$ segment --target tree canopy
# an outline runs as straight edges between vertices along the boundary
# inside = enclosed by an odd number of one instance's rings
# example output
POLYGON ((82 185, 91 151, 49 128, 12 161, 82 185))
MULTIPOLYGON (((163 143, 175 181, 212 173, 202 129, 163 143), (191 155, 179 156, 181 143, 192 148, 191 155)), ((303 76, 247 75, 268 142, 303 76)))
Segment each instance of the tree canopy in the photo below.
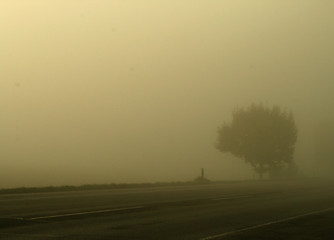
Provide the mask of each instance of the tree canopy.
POLYGON ((277 175, 285 165, 293 166, 293 160, 294 148, 297 138, 297 130, 292 113, 281 109, 278 105, 271 108, 265 107, 261 104, 254 104, 246 108, 239 108, 232 113, 232 121, 230 124, 224 123, 218 128, 218 134, 217 149, 224 153, 229 152, 238 157, 243 158, 246 162, 251 164, 254 169, 259 175, 261 179, 264 172, 268 172, 272 176, 277 175))

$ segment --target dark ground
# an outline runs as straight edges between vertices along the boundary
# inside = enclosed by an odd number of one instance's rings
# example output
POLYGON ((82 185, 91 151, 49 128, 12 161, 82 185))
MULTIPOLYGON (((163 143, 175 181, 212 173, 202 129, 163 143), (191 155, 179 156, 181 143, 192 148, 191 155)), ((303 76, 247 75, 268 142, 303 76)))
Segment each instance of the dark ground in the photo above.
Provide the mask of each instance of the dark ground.
POLYGON ((307 182, 256 182, 248 183, 237 183, 213 184, 194 186, 184 186, 115 190, 80 191, 72 192, 46 193, 12 194, 0 195, 0 240, 38 240, 42 239, 89 240, 101 240, 114 239, 118 240, 139 239, 159 239, 163 240, 182 239, 251 239, 334 239, 333 230, 334 210, 324 211, 334 207, 334 185, 330 184, 307 182), (225 233, 237 231, 254 226, 262 226, 253 229, 215 238, 225 233), (263 226, 265 224, 275 222, 284 219, 291 220, 263 226), (101 212, 95 211, 120 209, 124 210, 101 212), (297 215, 302 217, 294 219, 297 215))
POLYGON ((263 239, 278 240, 284 239, 285 240, 301 240, 299 239, 308 240, 334 240, 334 211, 330 211, 332 212, 328 212, 305 217, 285 222, 262 227, 233 234, 223 237, 215 239, 236 240, 259 240, 263 239))

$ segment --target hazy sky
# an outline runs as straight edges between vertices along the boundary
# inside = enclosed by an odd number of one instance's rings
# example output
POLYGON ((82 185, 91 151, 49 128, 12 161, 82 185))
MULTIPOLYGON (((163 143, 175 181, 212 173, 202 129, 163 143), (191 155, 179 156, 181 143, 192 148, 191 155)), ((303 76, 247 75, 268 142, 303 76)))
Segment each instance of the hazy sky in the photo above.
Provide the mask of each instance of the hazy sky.
POLYGON ((219 152, 214 148, 217 128, 222 122, 231 120, 231 111, 237 107, 261 102, 270 106, 276 104, 293 111, 299 131, 296 160, 306 171, 314 165, 314 159, 310 157, 310 144, 314 126, 333 117, 334 69, 334 2, 330 0, 200 0, 165 0, 140 0, 136 1, 124 0, 2 0, 0 7, 0 189, 5 187, 124 182, 184 181, 196 178, 204 166, 208 179, 244 179, 253 177, 252 169, 241 160, 219 152))

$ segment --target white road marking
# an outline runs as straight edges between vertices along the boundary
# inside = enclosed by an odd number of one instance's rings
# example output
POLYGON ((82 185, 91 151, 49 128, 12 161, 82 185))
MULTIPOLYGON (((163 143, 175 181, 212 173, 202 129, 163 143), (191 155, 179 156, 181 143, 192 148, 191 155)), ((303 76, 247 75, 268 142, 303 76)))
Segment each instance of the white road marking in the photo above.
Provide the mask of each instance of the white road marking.
POLYGON ((109 209, 93 211, 83 212, 73 213, 57 215, 45 216, 40 217, 30 218, 30 220, 37 220, 46 219, 62 217, 66 217, 82 215, 92 214, 99 213, 115 212, 120 211, 131 210, 143 208, 143 206, 137 206, 133 207, 123 208, 109 209))
POLYGON ((206 237, 199 240, 211 240, 223 238, 228 235, 234 234, 246 231, 263 227, 274 224, 286 222, 300 218, 308 216, 326 212, 333 211, 334 209, 334 207, 333 207, 325 209, 316 211, 315 211, 286 218, 278 220, 265 223, 237 230, 211 236, 206 237))
POLYGON ((224 200, 228 200, 237 199, 244 198, 248 197, 255 196, 255 194, 251 194, 249 195, 241 195, 233 196, 225 197, 217 198, 211 199, 215 201, 224 200))
POLYGON ((33 237, 34 238, 44 238, 42 239, 51 238, 58 238, 58 240, 60 236, 53 235, 47 234, 49 235, 43 234, 30 234, 14 233, 0 232, 0 239, 3 236, 18 237, 29 238, 33 237))

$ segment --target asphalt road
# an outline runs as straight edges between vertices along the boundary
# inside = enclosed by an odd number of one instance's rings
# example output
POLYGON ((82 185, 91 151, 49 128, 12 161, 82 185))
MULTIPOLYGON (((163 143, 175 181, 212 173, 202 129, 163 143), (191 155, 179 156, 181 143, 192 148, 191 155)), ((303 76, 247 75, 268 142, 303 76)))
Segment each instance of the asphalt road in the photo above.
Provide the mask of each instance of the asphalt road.
POLYGON ((288 225, 296 219, 302 219, 319 213, 334 214, 334 185, 317 182, 239 182, 189 186, 128 189, 118 190, 105 190, 53 193, 19 194, 0 195, 0 239, 164 239, 225 239, 230 235, 241 232, 245 235, 250 230, 255 229, 259 231, 268 225, 283 224, 288 225))

